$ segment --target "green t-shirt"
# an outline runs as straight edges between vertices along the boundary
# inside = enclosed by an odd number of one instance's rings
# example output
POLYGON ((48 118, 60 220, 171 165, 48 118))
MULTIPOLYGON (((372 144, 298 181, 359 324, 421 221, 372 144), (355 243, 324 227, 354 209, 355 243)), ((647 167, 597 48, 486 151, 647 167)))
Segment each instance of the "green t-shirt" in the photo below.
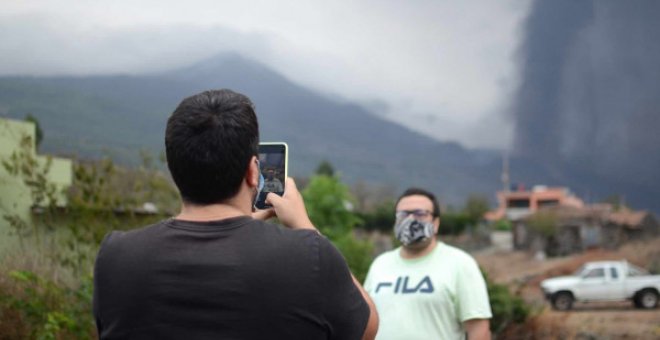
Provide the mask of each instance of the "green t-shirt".
POLYGON ((378 311, 380 320, 377 340, 417 340, 439 339, 448 340, 465 338, 465 331, 462 322, 472 319, 484 319, 492 317, 486 285, 476 262, 472 257, 460 249, 438 242, 432 252, 422 258, 412 259, 403 259, 400 255, 400 248, 382 254, 372 264, 363 287, 372 298, 378 311))

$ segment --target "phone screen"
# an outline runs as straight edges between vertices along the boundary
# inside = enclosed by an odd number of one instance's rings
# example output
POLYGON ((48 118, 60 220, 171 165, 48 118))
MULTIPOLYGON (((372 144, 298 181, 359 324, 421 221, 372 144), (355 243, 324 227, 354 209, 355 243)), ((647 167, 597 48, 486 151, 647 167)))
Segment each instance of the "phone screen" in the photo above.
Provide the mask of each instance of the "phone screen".
POLYGON ((264 186, 257 200, 256 205, 257 209, 263 209, 269 207, 265 202, 265 198, 270 191, 281 196, 284 192, 285 182, 287 175, 288 152, 288 147, 286 143, 260 143, 259 148, 259 157, 260 169, 264 179, 264 186))

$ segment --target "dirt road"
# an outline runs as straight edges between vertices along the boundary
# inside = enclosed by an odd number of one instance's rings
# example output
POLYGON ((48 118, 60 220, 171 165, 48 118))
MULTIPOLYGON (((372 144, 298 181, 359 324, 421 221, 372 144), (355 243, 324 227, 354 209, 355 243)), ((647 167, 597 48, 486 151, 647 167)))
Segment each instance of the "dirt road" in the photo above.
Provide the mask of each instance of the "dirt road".
POLYGON ((600 260, 618 260, 625 259, 644 268, 655 268, 660 262, 660 237, 646 242, 629 244, 615 251, 594 250, 573 256, 543 260, 537 260, 530 254, 523 252, 493 250, 474 254, 476 259, 492 280, 499 283, 507 284, 513 292, 519 293, 534 309, 534 316, 529 319, 527 323, 513 327, 498 338, 505 339, 660 339, 660 308, 650 311, 634 309, 631 302, 576 304, 573 310, 566 312, 553 311, 544 299, 539 287, 540 281, 549 277, 570 274, 585 262, 600 260))

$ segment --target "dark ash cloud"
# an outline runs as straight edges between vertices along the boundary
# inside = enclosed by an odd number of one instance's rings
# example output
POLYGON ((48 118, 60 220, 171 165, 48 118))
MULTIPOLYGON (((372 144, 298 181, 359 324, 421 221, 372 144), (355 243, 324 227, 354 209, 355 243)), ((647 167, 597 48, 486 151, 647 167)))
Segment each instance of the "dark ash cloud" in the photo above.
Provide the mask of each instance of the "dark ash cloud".
POLYGON ((660 197, 660 41, 660 2, 651 0, 615 1, 581 1, 534 1, 525 29, 526 34, 520 52, 522 72, 522 80, 514 102, 515 135, 514 148, 518 155, 533 158, 552 169, 581 173, 587 178, 601 179, 614 185, 609 189, 632 192, 633 197, 636 190, 650 192, 647 196, 660 197))

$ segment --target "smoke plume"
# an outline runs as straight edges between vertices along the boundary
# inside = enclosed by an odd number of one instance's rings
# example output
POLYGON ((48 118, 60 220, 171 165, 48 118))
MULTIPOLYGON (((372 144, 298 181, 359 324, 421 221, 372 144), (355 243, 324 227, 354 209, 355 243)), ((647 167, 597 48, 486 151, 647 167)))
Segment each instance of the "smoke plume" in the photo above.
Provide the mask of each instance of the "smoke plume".
POLYGON ((592 1, 557 0, 549 1, 537 0, 533 4, 526 23, 524 40, 520 51, 522 79, 514 104, 515 133, 514 148, 518 155, 534 159, 553 169, 565 172, 580 173, 582 177, 598 179, 603 183, 612 183, 614 190, 641 188, 647 192, 644 202, 655 196, 657 206, 660 199, 660 38, 660 1, 642 0, 618 1, 614 0, 592 1))

